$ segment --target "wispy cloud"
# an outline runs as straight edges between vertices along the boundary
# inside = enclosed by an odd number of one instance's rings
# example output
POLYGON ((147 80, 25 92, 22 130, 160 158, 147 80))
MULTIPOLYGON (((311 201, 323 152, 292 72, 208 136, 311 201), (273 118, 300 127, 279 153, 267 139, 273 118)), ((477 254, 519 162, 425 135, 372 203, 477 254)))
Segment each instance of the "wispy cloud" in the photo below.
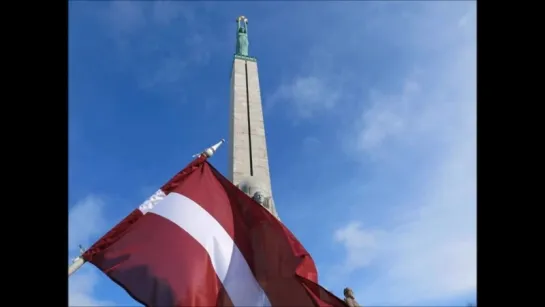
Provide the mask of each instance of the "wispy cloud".
POLYGON ((308 136, 303 139, 302 146, 305 152, 311 152, 319 148, 322 143, 318 137, 312 136, 308 136))
MULTIPOLYGON (((363 228, 366 222, 365 209, 360 209, 363 218, 349 220, 337 230, 334 237, 345 249, 345 263, 351 270, 351 283, 361 301, 371 305, 381 304, 386 305, 435 304, 434 302, 476 292, 476 61, 475 20, 466 31, 464 39, 453 42, 442 57, 435 57, 433 61, 420 61, 418 73, 408 75, 397 90, 392 88, 388 91, 370 90, 363 100, 367 102, 362 108, 361 116, 355 119, 347 146, 357 159, 372 155, 377 169, 389 170, 387 175, 406 179, 408 183, 391 191, 399 196, 395 201, 385 196, 382 206, 393 209, 391 219, 377 230, 363 228), (357 275, 372 269, 375 277, 361 285, 357 275)), ((389 185, 387 178, 376 178, 377 184, 389 185)))
POLYGON ((407 305, 436 300, 450 298, 470 293, 476 289, 476 206, 475 139, 470 137, 466 142, 457 143, 451 153, 445 156, 428 171, 430 175, 415 184, 419 188, 406 203, 385 203, 380 205, 397 207, 393 214, 396 218, 383 227, 382 231, 378 233, 374 229, 368 230, 360 227, 362 221, 366 221, 365 217, 349 222, 347 226, 339 228, 335 234, 335 239, 343 244, 346 252, 345 262, 352 274, 351 282, 360 297, 369 305, 384 304, 407 305), (357 275, 366 273, 371 266, 377 278, 365 284, 359 284, 357 275))
POLYGON ((193 23, 196 19, 194 10, 187 6, 187 4, 177 2, 169 1, 154 1, 151 14, 152 18, 155 23, 163 25, 167 25, 173 22, 178 19, 183 19, 189 24, 193 23))
MULTIPOLYGON (((405 133, 415 119, 411 118, 409 114, 416 106, 410 104, 420 89, 418 82, 410 81, 406 81, 400 94, 395 94, 385 95, 376 91, 372 91, 369 96, 368 106, 362 114, 360 120, 356 121, 357 128, 356 143, 359 151, 371 152, 383 146, 389 139, 401 137, 401 134, 405 133)), ((350 144, 354 144, 352 139, 350 144)))
POLYGON ((343 274, 365 267, 371 263, 377 248, 377 234, 364 229, 362 226, 361 222, 356 221, 352 221, 345 226, 336 230, 334 236, 335 241, 343 245, 346 251, 345 261, 339 268, 343 274))
POLYGON ((146 18, 142 7, 137 2, 125 1, 112 1, 104 13, 106 20, 116 35, 132 35, 146 25, 146 18))
POLYGON ((333 108, 338 102, 341 96, 340 90, 336 88, 332 88, 325 79, 315 76, 299 76, 281 85, 268 99, 268 108, 279 102, 288 102, 295 112, 295 115, 302 118, 309 118, 318 113, 333 108))
POLYGON ((203 34, 210 32, 206 22, 196 21, 195 12, 200 6, 191 5, 187 2, 165 1, 144 2, 124 1, 113 1, 104 5, 103 9, 97 12, 101 18, 105 33, 109 33, 117 52, 119 63, 125 71, 130 71, 142 89, 171 94, 179 94, 183 86, 182 82, 192 74, 187 73, 196 67, 208 64, 212 51, 218 46, 218 40, 211 39, 203 40, 203 34))
POLYGON ((98 299, 94 291, 99 283, 99 272, 95 269, 89 266, 84 266, 69 278, 69 306, 79 307, 98 306, 117 306, 111 301, 98 299))
POLYGON ((105 202, 99 197, 94 195, 90 195, 75 204, 69 211, 69 246, 70 250, 77 250, 79 244, 83 245, 87 247, 92 243, 92 240, 96 240, 98 236, 102 234, 107 226, 105 217, 104 216, 104 210, 105 202))
MULTIPOLYGON (((321 265, 322 275, 328 288, 339 289, 348 285, 355 290, 358 300, 365 305, 382 305, 447 304, 448 300, 476 294, 476 27, 474 3, 423 3, 419 5, 397 5, 390 10, 380 8, 393 7, 393 3, 375 4, 373 13, 359 29, 353 15, 348 10, 335 26, 348 31, 338 30, 333 42, 346 42, 354 50, 368 50, 346 62, 339 60, 337 65, 311 70, 314 74, 307 74, 308 66, 304 67, 276 91, 276 96, 290 102, 285 108, 295 107, 301 117, 310 117, 321 111, 338 132, 346 156, 365 167, 365 178, 348 178, 354 191, 346 191, 338 195, 339 202, 350 204, 342 208, 351 213, 341 219, 332 235, 332 243, 342 248, 341 261, 321 265), (342 82, 335 84, 327 79, 343 73, 342 82), (380 68, 372 61, 375 57, 382 60, 380 68), (366 46, 361 34, 375 45, 366 46), (373 191, 373 196, 363 193, 358 190, 373 191), (382 216, 380 222, 370 217, 382 216), (386 54, 391 61, 384 61, 386 54), (339 119, 339 109, 343 116, 339 119)), ((321 42, 326 54, 333 37, 324 36, 321 42)))
MULTIPOLYGON (((76 203, 69 211, 69 254, 72 258, 78 255, 78 245, 80 244, 87 248, 105 232, 107 225, 107 221, 104 215, 104 202, 101 198, 91 195, 76 203)), ((89 265, 85 265, 69 278, 69 306, 115 306, 111 301, 98 299, 94 292, 99 280, 98 271, 89 265)))
MULTIPOLYGON (((471 2, 383 2, 322 2, 306 6, 303 2, 284 7, 275 16, 273 10, 261 10, 271 14, 264 25, 271 34, 253 28, 252 50, 259 50, 258 36, 271 43, 261 45, 262 50, 278 52, 278 59, 260 60, 260 69, 265 104, 292 120, 305 120, 296 134, 272 120, 267 122, 268 131, 278 136, 276 145, 269 147, 276 183, 276 195, 283 219, 311 251, 319 266, 321 282, 341 296, 343 287, 348 286, 355 290, 358 301, 364 305, 447 305, 449 299, 463 295, 473 296, 476 291, 475 194, 476 110, 476 67, 475 4, 471 2), (287 146, 302 147, 301 161, 291 151, 281 160, 287 146), (283 80, 267 79, 267 75, 283 76, 283 80), (281 25, 276 20, 285 15, 281 25), (317 218, 323 226, 316 227, 317 218)), ((168 88, 178 91, 192 65, 201 65, 213 58, 215 44, 203 18, 184 2, 131 2, 108 7, 109 10, 121 10, 120 15, 108 14, 108 29, 114 29, 118 60, 136 77, 142 89, 169 92, 168 88)), ((80 287, 71 284, 72 298, 92 299, 95 282, 83 269, 70 278, 73 284, 81 276, 80 287)), ((80 232, 95 232, 90 235, 71 234, 70 245, 91 242, 86 238, 100 235, 94 230, 81 227, 80 232)), ((83 206, 82 212, 101 206, 83 206)), ((101 225, 100 218, 94 224, 101 225)))

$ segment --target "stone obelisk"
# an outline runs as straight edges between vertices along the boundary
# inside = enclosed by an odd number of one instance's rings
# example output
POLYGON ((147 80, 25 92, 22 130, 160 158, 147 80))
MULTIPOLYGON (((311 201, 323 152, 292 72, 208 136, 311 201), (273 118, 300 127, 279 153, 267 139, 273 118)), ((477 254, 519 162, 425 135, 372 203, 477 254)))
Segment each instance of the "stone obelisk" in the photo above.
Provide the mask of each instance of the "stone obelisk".
POLYGON ((243 191, 262 205, 278 218, 277 212, 273 202, 268 158, 260 88, 257 64, 257 58, 248 55, 249 42, 248 37, 248 18, 241 16, 236 19, 237 26, 236 31, 236 50, 233 61, 231 80, 230 119, 229 166, 229 176, 231 181, 243 191))

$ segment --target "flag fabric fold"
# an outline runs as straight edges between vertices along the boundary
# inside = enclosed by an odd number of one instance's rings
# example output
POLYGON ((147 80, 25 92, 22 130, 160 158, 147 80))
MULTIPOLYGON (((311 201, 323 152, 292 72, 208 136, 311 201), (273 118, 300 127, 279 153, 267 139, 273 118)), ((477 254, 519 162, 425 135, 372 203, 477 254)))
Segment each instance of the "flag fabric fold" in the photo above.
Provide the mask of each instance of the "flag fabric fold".
POLYGON ((124 289, 136 300, 147 306, 347 306, 344 302, 317 284, 317 272, 314 262, 309 254, 291 232, 270 213, 236 187, 207 162, 204 155, 193 161, 164 185, 151 197, 108 232, 83 254, 83 258, 97 267, 124 289))

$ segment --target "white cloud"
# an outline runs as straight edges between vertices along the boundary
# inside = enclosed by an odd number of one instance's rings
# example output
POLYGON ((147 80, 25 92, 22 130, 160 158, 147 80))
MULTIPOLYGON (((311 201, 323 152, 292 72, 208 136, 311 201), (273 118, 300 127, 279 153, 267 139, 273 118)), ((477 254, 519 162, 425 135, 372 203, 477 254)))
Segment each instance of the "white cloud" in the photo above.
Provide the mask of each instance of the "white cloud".
POLYGON ((110 3, 109 8, 106 12, 106 17, 108 22, 112 25, 112 29, 116 31, 116 34, 132 34, 140 28, 145 25, 146 21, 142 7, 135 2, 125 1, 114 1, 110 3))
POLYGON ((91 266, 87 265, 84 266, 69 278, 69 306, 83 306, 87 307, 90 306, 116 306, 113 302, 106 300, 101 300, 96 297, 94 291, 99 282, 99 272, 91 266))
POLYGON ((120 65, 121 71, 125 70, 130 71, 135 78, 140 89, 174 95, 177 102, 183 94, 183 81, 187 77, 191 67, 205 65, 209 62, 212 52, 218 43, 214 40, 202 40, 203 34, 209 31, 207 22, 195 22, 195 7, 181 2, 170 1, 139 2, 135 1, 114 1, 105 6, 101 4, 84 4, 87 6, 105 8, 98 12, 107 34, 112 40, 112 46, 118 54, 118 62, 111 65, 120 65))
POLYGON ((334 238, 336 242, 343 244, 346 250, 346 257, 342 267, 340 268, 344 273, 365 267, 372 262, 376 248, 376 234, 363 229, 361 222, 354 221, 347 224, 346 226, 336 230, 334 234, 334 238))
POLYGON ((303 150, 307 153, 310 153, 318 149, 322 144, 322 143, 318 137, 310 136, 308 136, 304 138, 302 142, 302 146, 303 150))
POLYGON ((336 232, 335 239, 343 238, 342 242, 346 251, 345 264, 356 274, 366 274, 361 269, 372 268, 378 277, 370 283, 360 284, 357 278, 349 279, 360 300, 368 305, 386 304, 407 305, 446 299, 469 294, 476 289, 476 205, 475 138, 470 138, 464 143, 458 143, 458 148, 442 159, 440 166, 432 175, 421 182, 417 183, 420 189, 415 198, 407 200, 417 205, 404 206, 396 213, 404 222, 395 221, 385 228, 379 236, 359 227, 360 221, 353 221, 336 232))
MULTIPOLYGON (((331 82, 331 75, 339 75, 340 67, 333 71, 308 69, 281 85, 272 97, 273 101, 288 101, 290 114, 295 106, 296 116, 307 118, 336 108, 348 110, 353 117, 343 117, 342 121, 352 121, 351 131, 341 131, 350 138, 350 152, 356 152, 357 158, 362 160, 370 155, 377 158, 373 167, 394 169, 389 175, 396 173, 396 164, 412 165, 415 157, 428 162, 409 176, 401 170, 397 173, 406 179, 412 190, 390 190, 387 194, 399 194, 402 200, 376 204, 394 214, 382 225, 373 224, 371 230, 364 228, 374 222, 366 220, 368 207, 360 206, 358 214, 350 214, 332 237, 345 251, 341 272, 347 277, 342 283, 353 288, 359 301, 365 305, 387 304, 392 305, 415 304, 438 299, 444 299, 475 290, 476 274, 475 217, 475 16, 473 8, 462 14, 450 13, 452 3, 425 4, 440 9, 412 10, 398 14, 387 9, 363 19, 358 8, 342 13, 342 19, 327 14, 334 35, 325 35, 313 28, 313 32, 320 33, 319 45, 331 46, 355 56, 346 61, 335 61, 335 64, 351 66, 369 73, 368 79, 378 79, 381 70, 391 69, 391 63, 367 63, 365 58, 386 51, 382 57, 397 56, 406 58, 420 68, 408 74, 393 74, 387 79, 394 89, 362 82, 365 92, 354 94, 361 98, 357 109, 344 105, 347 95, 336 82, 331 82), (374 32, 371 43, 362 39, 362 33, 370 29, 374 32), (365 24, 364 29, 358 29, 355 21, 365 24), (388 53, 392 48, 406 51, 388 53), (370 280, 370 271, 376 278, 370 280), (349 46, 354 52, 346 52, 349 46)), ((81 276, 81 280, 71 280, 71 299, 91 300, 97 276, 80 271, 72 277, 81 276)), ((152 69, 145 70, 144 76, 152 76, 151 83, 167 80, 170 85, 177 78, 171 70, 156 69, 162 64, 183 67, 176 57, 166 57, 169 61, 160 62, 152 69), (149 72, 162 71, 166 77, 162 79, 149 72)), ((166 22, 178 18, 163 6, 153 13, 153 18, 166 22)), ((85 243, 87 238, 98 234, 84 235, 74 232, 70 239, 70 244, 85 243)), ((137 14, 125 16, 122 27, 138 27, 137 14)), ((394 3, 376 3, 374 5, 389 9, 394 3)), ((93 232, 95 228, 82 226, 79 231, 93 232)), ((388 179, 379 178, 377 184, 388 184, 388 179)), ((344 128, 336 118, 335 128, 344 128)), ((159 50, 165 47, 145 43, 159 50)), ((153 58, 151 52, 145 52, 145 58, 153 58)), ((324 64, 316 60, 316 67, 324 64)))
POLYGON ((468 25, 472 24, 472 19, 473 21, 476 17, 475 15, 476 11, 472 9, 468 10, 466 14, 465 14, 459 19, 458 24, 459 27, 464 27, 468 25))
MULTIPOLYGON (((91 195, 76 203, 69 211, 69 255, 73 258, 79 254, 79 250, 78 245, 80 244, 87 248, 105 232, 107 223, 104 214, 104 201, 96 196, 91 195)), ((69 277, 69 306, 113 306, 112 302, 98 299, 94 292, 99 280, 99 273, 95 268, 88 264, 84 266, 69 277)))
POLYGON ((402 177, 405 183, 383 194, 382 209, 394 212, 380 225, 372 225, 379 229, 366 229, 361 226, 373 222, 364 217, 374 209, 363 206, 358 210, 361 218, 350 217, 334 234, 334 240, 345 249, 344 262, 346 271, 343 282, 354 289, 358 300, 365 305, 433 305, 476 293, 476 53, 475 20, 471 9, 463 15, 453 16, 444 11, 428 18, 426 14, 439 11, 431 8, 425 14, 412 16, 415 30, 403 38, 415 41, 395 47, 405 47, 415 54, 427 53, 429 58, 413 63, 420 68, 405 76, 393 78, 392 83, 399 82, 400 86, 386 89, 375 88, 363 94, 360 116, 355 119, 351 131, 346 132, 350 153, 360 160, 367 160, 372 156, 374 164, 366 164, 380 171, 388 169, 387 176, 376 175, 373 183, 382 188, 402 177), (434 27, 423 27, 432 23, 434 27), (391 194, 397 194, 393 201, 391 194))
POLYGON ((72 250, 76 250, 79 244, 83 245, 87 247, 92 243, 91 240, 96 239, 104 232, 106 226, 106 222, 103 209, 105 204, 103 200, 97 196, 91 195, 76 203, 70 210, 69 213, 69 248, 72 250))
POLYGON ((152 15, 153 21, 159 24, 163 25, 167 25, 177 19, 182 18, 186 20, 190 23, 195 22, 195 15, 193 10, 183 3, 178 2, 178 3, 170 1, 154 1, 153 4, 152 15))
POLYGON ((188 6, 181 3, 170 1, 154 1, 152 4, 127 1, 112 1, 108 6, 105 12, 105 18, 112 30, 116 31, 115 35, 136 35, 143 27, 152 25, 167 26, 178 19, 182 18, 189 23, 195 22, 194 11, 188 6))
MULTIPOLYGON (((413 120, 407 116, 411 109, 415 107, 410 104, 411 99, 419 92, 419 84, 411 80, 405 82, 402 92, 398 95, 386 95, 376 92, 370 93, 370 106, 362 114, 361 121, 357 121, 357 125, 362 126, 357 128, 356 144, 359 150, 369 152, 379 148, 391 138, 399 137, 402 133, 406 132, 410 121, 413 120)), ((351 138, 350 143, 354 144, 351 138)))
POLYGON ((273 93, 268 101, 269 107, 275 104, 279 101, 284 101, 289 103, 293 106, 297 116, 304 118, 309 118, 321 111, 329 110, 337 104, 341 96, 340 91, 329 85, 327 80, 314 76, 298 76, 289 82, 283 84, 273 93))

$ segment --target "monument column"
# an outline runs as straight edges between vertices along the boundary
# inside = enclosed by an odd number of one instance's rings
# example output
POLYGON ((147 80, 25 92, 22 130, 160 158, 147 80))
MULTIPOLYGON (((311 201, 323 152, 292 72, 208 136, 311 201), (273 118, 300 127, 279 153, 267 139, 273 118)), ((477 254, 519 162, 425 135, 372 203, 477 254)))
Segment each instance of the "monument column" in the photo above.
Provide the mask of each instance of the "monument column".
MULTIPOLYGON (((249 56, 248 23, 248 18, 241 16, 236 19, 237 25, 236 38, 236 51, 234 56, 231 77, 230 118, 229 167, 229 179, 239 188, 271 212, 275 217, 279 218, 273 201, 265 132, 257 63, 257 58, 249 56)), ((356 301, 352 290, 347 287, 344 291, 346 304, 351 307, 360 306, 356 301)))
POLYGON ((257 59, 248 55, 249 44, 248 35, 248 19, 243 16, 236 18, 237 26, 237 32, 236 50, 233 62, 231 78, 230 123, 229 160, 229 176, 231 181, 247 194, 252 197, 278 218, 272 195, 271 184, 262 106, 257 63, 257 59))

